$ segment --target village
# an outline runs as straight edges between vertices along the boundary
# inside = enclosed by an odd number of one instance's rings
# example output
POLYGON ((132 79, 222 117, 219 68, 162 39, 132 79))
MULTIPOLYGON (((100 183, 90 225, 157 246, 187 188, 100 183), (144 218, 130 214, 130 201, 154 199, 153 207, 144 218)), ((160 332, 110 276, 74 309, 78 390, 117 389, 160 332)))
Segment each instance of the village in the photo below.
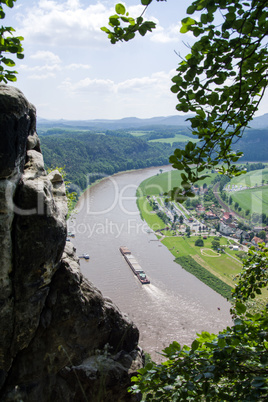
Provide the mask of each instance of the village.
POLYGON ((251 222, 247 222, 226 205, 223 207, 223 202, 219 203, 219 197, 212 197, 213 192, 211 188, 203 187, 197 189, 192 188, 198 198, 191 201, 187 200, 185 204, 181 204, 173 201, 168 203, 163 196, 147 196, 148 201, 155 212, 163 221, 166 225, 165 229, 157 230, 160 234, 165 235, 169 232, 169 235, 178 236, 197 236, 201 235, 205 238, 211 235, 222 237, 223 236, 233 240, 233 250, 242 250, 246 252, 251 246, 258 248, 260 243, 268 244, 268 226, 254 226, 251 222), (210 198, 205 196, 210 193, 210 198))

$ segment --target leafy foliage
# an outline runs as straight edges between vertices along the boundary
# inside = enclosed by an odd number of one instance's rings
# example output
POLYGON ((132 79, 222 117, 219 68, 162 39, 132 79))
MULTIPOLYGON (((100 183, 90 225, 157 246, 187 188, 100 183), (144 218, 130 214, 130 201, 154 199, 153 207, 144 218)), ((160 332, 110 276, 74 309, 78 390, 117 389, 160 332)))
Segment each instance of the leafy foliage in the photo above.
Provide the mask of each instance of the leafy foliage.
MULTIPOLYGON (((194 116, 189 118, 191 123, 192 133, 200 139, 199 143, 188 142, 184 149, 176 149, 170 160, 174 168, 181 170, 182 188, 176 188, 168 194, 173 198, 182 202, 188 197, 193 196, 191 185, 197 181, 206 177, 204 171, 215 168, 219 162, 224 162, 228 165, 222 165, 219 171, 230 176, 243 174, 234 164, 244 154, 240 151, 232 151, 232 144, 243 135, 245 129, 255 113, 264 94, 267 84, 267 69, 268 53, 266 39, 268 31, 268 7, 267 0, 253 0, 249 2, 237 0, 196 0, 187 9, 188 16, 182 20, 181 34, 190 33, 198 39, 193 45, 189 54, 180 62, 176 75, 172 78, 173 84, 171 90, 178 98, 177 110, 184 112, 193 112, 194 116)), ((116 21, 110 22, 112 26, 116 25, 115 33, 105 30, 113 44, 120 40, 128 40, 134 37, 134 33, 129 36, 133 25, 137 31, 139 24, 125 20, 126 28, 119 28, 118 15, 116 21)), ((147 8, 151 1, 141 1, 147 8)))
MULTIPOLYGON (((141 0, 141 2, 145 7, 141 15, 137 18, 130 17, 124 5, 120 3, 116 4, 115 8, 116 14, 110 16, 109 21, 109 25, 112 29, 112 30, 106 27, 102 27, 101 30, 105 32, 110 40, 112 44, 114 44, 119 41, 128 41, 134 38, 137 31, 140 35, 144 36, 147 32, 151 32, 156 26, 155 22, 149 21, 144 21, 143 15, 145 12, 148 6, 153 0, 141 0)), ((156 0, 159 1, 165 1, 163 0, 156 0)))
POLYGON ((189 142, 184 150, 177 150, 170 159, 174 167, 184 171, 184 184, 196 182, 204 170, 216 166, 219 161, 227 162, 228 168, 221 166, 220 172, 230 174, 241 174, 233 163, 237 161, 243 153, 231 151, 232 142, 242 136, 245 129, 255 113, 262 98, 267 85, 267 69, 268 53, 265 41, 268 31, 268 6, 267 1, 252 1, 247 3, 236 0, 227 0, 209 1, 197 0, 188 8, 187 13, 191 15, 201 11, 200 22, 189 17, 182 20, 181 33, 192 32, 193 36, 201 38, 191 47, 191 52, 180 64, 177 70, 178 74, 172 79, 174 84, 171 89, 176 94, 179 101, 177 110, 185 112, 192 111, 196 115, 190 119, 193 134, 203 141, 201 147, 189 142), (220 26, 214 22, 218 9, 222 19, 220 26), (195 168, 189 167, 190 163, 195 164, 195 168))
MULTIPOLYGON (((15 32, 14 28, 10 27, 5 27, 1 26, 0 29, 0 81, 6 83, 9 81, 16 81, 16 77, 17 71, 6 69, 15 66, 15 62, 10 58, 7 57, 3 54, 8 53, 16 54, 18 59, 23 59, 24 55, 23 54, 23 49, 20 42, 24 39, 21 36, 17 37, 13 36, 13 32, 15 32)), ((0 19, 5 19, 5 13, 2 4, 4 4, 12 9, 16 0, 0 0, 0 19)))
POLYGON ((202 247, 204 246, 204 242, 202 238, 198 238, 195 242, 195 246, 202 247))
POLYGON ((257 250, 253 247, 249 250, 248 254, 248 258, 244 262, 244 268, 240 275, 239 282, 234 291, 233 296, 237 301, 244 302, 251 299, 255 299, 256 295, 261 294, 261 289, 267 287, 268 283, 268 248, 265 248, 263 244, 260 249, 261 250, 257 250))

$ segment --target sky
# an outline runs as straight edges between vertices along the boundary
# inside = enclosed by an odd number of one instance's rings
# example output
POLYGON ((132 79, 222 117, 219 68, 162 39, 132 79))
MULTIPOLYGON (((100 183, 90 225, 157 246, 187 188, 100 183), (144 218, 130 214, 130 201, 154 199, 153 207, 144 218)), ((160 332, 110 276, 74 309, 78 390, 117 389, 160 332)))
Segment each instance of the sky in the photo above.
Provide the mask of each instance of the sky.
MULTIPOLYGON (((23 45, 25 56, 23 60, 15 60, 19 78, 14 85, 20 89, 29 101, 35 105, 38 117, 48 119, 86 120, 97 119, 118 119, 128 117, 148 118, 158 116, 176 115, 176 95, 170 92, 171 80, 181 59, 179 55, 184 56, 189 53, 188 46, 193 43, 193 38, 188 34, 180 34, 180 20, 186 16, 186 10, 191 1, 170 0, 158 2, 154 0, 146 11, 145 18, 157 22, 157 29, 143 37, 138 35, 131 41, 112 45, 104 32, 99 29, 108 25, 109 16, 115 13, 115 4, 120 1, 74 0, 17 0, 13 9, 5 7, 6 17, 2 24, 16 28, 16 34, 24 37, 23 45)), ((139 0, 127 0, 124 4, 132 17, 138 17, 144 9, 139 0)), ((257 115, 261 115, 267 112, 268 96, 263 100, 257 115)))

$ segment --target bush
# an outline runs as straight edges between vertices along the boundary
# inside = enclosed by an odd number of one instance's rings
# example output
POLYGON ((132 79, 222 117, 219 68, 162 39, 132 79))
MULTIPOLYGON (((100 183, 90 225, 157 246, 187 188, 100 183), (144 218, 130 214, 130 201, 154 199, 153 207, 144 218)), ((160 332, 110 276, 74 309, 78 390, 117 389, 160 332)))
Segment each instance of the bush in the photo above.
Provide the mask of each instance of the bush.
POLYGON ((202 238, 201 240, 200 238, 195 241, 195 246, 199 246, 200 247, 204 246, 204 242, 202 238))

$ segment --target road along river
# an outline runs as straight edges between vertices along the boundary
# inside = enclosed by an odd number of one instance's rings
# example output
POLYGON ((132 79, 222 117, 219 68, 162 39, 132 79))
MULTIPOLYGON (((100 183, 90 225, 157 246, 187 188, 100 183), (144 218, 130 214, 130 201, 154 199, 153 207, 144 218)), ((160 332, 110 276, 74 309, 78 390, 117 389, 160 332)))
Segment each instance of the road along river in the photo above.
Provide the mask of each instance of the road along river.
MULTIPOLYGON (((174 340, 180 343, 190 345, 195 337, 196 332, 207 331, 216 333, 232 323, 229 311, 230 305, 225 299, 187 272, 174 262, 174 258, 167 248, 161 244, 153 233, 149 233, 147 224, 141 219, 137 208, 135 195, 137 187, 145 179, 158 173, 160 169, 155 167, 146 169, 118 174, 103 180, 86 191, 79 201, 78 212, 69 223, 69 230, 74 233, 76 237, 72 241, 77 250, 77 256, 85 253, 89 254, 90 260, 80 260, 81 270, 85 277, 89 280, 107 297, 111 298, 114 303, 133 320, 140 330, 140 344, 146 352, 150 353, 155 362, 161 360, 159 353, 174 340), (129 248, 140 264, 151 281, 150 285, 142 285, 134 275, 119 250, 119 246, 125 246, 129 248)), ((162 168, 164 171, 171 170, 170 166, 162 168)))

